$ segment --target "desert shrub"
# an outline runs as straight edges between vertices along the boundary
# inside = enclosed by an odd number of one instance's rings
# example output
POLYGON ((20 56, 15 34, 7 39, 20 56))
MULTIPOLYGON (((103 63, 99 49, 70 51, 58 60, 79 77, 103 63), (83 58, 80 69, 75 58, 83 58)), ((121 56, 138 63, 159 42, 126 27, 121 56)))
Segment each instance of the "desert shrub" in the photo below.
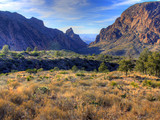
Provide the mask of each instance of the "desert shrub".
POLYGON ((39 72, 43 71, 43 68, 41 68, 36 71, 39 72))
POLYGON ((76 76, 85 76, 85 74, 83 73, 76 73, 76 76))
POLYGON ((58 71, 60 69, 58 67, 54 67, 54 69, 51 69, 50 72, 58 71))
POLYGON ((35 46, 33 51, 38 51, 38 48, 36 47, 35 46))
POLYGON ((155 101, 156 99, 156 97, 154 95, 150 94, 149 93, 146 97, 147 100, 150 101, 155 101))
POLYGON ((31 76, 27 76, 26 79, 28 81, 32 80, 34 77, 30 75, 31 76))
POLYGON ((34 51, 29 54, 32 56, 39 56, 39 52, 35 51, 34 51))
POLYGON ((27 47, 26 52, 31 52, 33 50, 29 47, 27 47))
POLYGON ((152 88, 159 87, 160 87, 160 82, 158 81, 146 80, 143 81, 143 86, 154 87, 152 88))
POLYGON ((78 70, 78 68, 75 64, 72 68, 72 69, 73 72, 77 72, 78 70))
POLYGON ((41 93, 46 93, 50 91, 50 89, 48 87, 44 86, 40 87, 37 89, 43 92, 41 93))
POLYGON ((33 74, 37 73, 37 69, 27 69, 26 72, 30 73, 28 74, 35 73, 33 74))
POLYGON ((69 73, 65 71, 61 71, 60 74, 67 74, 69 73))
POLYGON ((117 82, 113 81, 111 82, 111 86, 114 86, 112 87, 117 86, 117 82))
POLYGON ((138 87, 138 84, 134 82, 131 82, 130 86, 131 85, 134 87, 138 87))

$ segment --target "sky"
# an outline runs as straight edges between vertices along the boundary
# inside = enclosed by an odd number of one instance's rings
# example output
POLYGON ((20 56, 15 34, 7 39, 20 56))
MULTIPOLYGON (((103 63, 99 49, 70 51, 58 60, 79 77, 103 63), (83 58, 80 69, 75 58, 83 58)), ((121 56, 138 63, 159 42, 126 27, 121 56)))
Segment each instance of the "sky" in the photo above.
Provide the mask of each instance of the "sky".
POLYGON ((153 1, 160 1, 160 0, 0 0, 0 10, 3 11, 17 12, 21 14, 27 18, 35 17, 44 21, 45 26, 49 27, 50 28, 56 28, 65 32, 68 28, 72 27, 76 34, 98 34, 102 28, 105 28, 110 25, 113 24, 116 19, 116 18, 120 17, 121 13, 129 7, 137 3, 153 1))

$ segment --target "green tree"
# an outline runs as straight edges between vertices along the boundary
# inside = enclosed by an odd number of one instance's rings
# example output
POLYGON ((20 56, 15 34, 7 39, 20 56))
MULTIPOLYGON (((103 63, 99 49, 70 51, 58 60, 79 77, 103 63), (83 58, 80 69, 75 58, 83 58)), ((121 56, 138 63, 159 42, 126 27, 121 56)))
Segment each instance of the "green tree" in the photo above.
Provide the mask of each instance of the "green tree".
POLYGON ((102 62, 99 67, 98 70, 100 72, 109 72, 108 68, 105 63, 106 62, 102 62))
POLYGON ((33 51, 38 51, 38 48, 36 47, 35 46, 33 51))
POLYGON ((4 45, 2 49, 2 53, 4 54, 8 54, 10 50, 9 51, 9 46, 8 45, 4 45))
POLYGON ((127 77, 128 73, 128 72, 133 70, 133 66, 134 66, 133 62, 130 60, 126 60, 124 59, 120 61, 119 66, 119 70, 125 72, 127 77))
POLYGON ((139 58, 136 62, 136 64, 135 69, 140 72, 142 72, 146 74, 147 72, 147 68, 148 56, 152 54, 151 53, 146 47, 141 53, 139 58))
POLYGON ((29 47, 27 47, 26 52, 31 52, 33 50, 29 47))
POLYGON ((60 51, 55 51, 54 55, 57 57, 62 55, 61 54, 60 51))
POLYGON ((74 72, 78 71, 78 68, 75 64, 72 68, 73 73, 74 72))
POLYGON ((155 76, 160 76, 160 53, 156 52, 153 52, 152 54, 148 56, 147 68, 147 72, 150 74, 157 75, 155 76))

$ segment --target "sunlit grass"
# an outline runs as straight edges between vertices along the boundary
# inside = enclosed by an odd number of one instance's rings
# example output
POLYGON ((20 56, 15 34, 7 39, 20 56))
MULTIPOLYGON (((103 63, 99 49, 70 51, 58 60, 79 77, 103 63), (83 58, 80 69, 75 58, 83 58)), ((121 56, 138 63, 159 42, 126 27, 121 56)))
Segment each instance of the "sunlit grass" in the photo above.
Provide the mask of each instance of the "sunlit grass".
POLYGON ((3 83, 1 86, 0 97, 0 117, 7 120, 14 119, 30 119, 41 120, 48 119, 46 120, 59 119, 81 119, 79 120, 88 119, 93 119, 97 120, 104 119, 117 119, 121 120, 126 119, 156 119, 160 117, 159 113, 160 109, 160 89, 159 82, 156 77, 152 76, 143 75, 135 72, 129 74, 128 78, 121 72, 116 71, 108 73, 100 73, 81 71, 73 72, 69 70, 67 71, 41 71, 34 74, 30 74, 26 72, 19 72, 11 73, 8 75, 3 75, 1 76, 3 83), (26 79, 29 78, 30 80, 26 79))

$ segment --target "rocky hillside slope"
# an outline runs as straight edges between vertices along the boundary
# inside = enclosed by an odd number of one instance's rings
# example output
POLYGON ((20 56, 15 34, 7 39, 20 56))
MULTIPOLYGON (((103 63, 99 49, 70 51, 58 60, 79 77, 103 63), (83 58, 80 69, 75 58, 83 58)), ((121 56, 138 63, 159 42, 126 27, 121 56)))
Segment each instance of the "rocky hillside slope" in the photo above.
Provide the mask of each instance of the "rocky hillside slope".
POLYGON ((63 32, 56 29, 53 29, 45 27, 43 21, 39 20, 38 19, 33 17, 30 19, 28 19, 21 15, 17 13, 15 13, 0 11, 0 48, 2 48, 2 46, 6 44, 9 45, 10 49, 12 50, 16 50, 20 51, 22 50, 26 50, 27 47, 31 47, 32 48, 36 47, 40 50, 47 50, 60 49, 64 49, 76 51, 78 49, 86 46, 81 39, 76 40, 65 34, 63 32), (81 42, 84 44, 79 44, 79 42, 81 42))
POLYGON ((121 17, 117 18, 114 24, 105 28, 102 29, 94 42, 90 44, 90 47, 97 47, 101 49, 102 53, 116 55, 138 55, 143 49, 147 47, 152 50, 160 50, 160 2, 144 2, 146 3, 136 4, 130 7, 122 13, 121 17))

